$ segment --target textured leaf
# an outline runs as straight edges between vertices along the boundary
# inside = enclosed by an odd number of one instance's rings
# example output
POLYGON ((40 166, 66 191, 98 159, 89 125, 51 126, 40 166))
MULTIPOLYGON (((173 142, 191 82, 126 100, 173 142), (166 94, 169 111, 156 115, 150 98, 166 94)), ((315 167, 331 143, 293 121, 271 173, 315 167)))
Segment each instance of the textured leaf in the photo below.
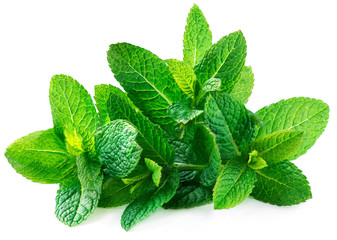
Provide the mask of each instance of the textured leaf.
POLYGON ((192 99, 194 99, 196 77, 194 71, 192 67, 186 63, 175 59, 169 59, 165 61, 168 65, 169 69, 173 76, 176 82, 180 88, 186 95, 192 99))
POLYGON ((278 131, 271 134, 265 135, 265 136, 254 141, 251 147, 252 150, 256 150, 258 152, 258 156, 262 157, 266 161, 268 165, 274 164, 286 159, 293 155, 298 149, 301 144, 303 136, 303 132, 299 131, 287 130, 282 131, 278 131))
POLYGON ((54 129, 49 129, 47 130, 34 132, 17 140, 8 147, 5 154, 9 162, 16 171, 20 174, 34 182, 45 183, 60 183, 74 179, 77 175, 77 172, 75 158, 68 153, 64 143, 55 133, 54 129))
POLYGON ((226 36, 222 38, 208 50, 204 56, 201 60, 195 67, 195 73, 197 78, 202 86, 207 79, 216 78, 221 79, 221 89, 228 93, 230 93, 234 86, 240 78, 241 71, 243 67, 245 62, 246 52, 246 42, 241 31, 237 31, 226 36))
POLYGON ((155 185, 158 187, 161 179, 162 173, 161 175, 162 167, 160 166, 155 162, 150 159, 146 158, 145 159, 145 163, 147 167, 152 173, 152 179, 155 185))
POLYGON ((168 108, 168 112, 170 115, 175 121, 179 123, 186 124, 190 121, 194 119, 198 116, 204 112, 201 110, 199 110, 191 109, 188 103, 184 102, 175 102, 168 108))
POLYGON ((241 73, 240 77, 236 84, 234 86, 230 93, 235 99, 243 104, 246 104, 252 92, 252 90, 254 86, 254 75, 250 66, 244 66, 241 73))
POLYGON ((78 170, 78 179, 72 182, 68 182, 60 185, 60 188, 57 193, 56 202, 56 210, 55 212, 56 216, 60 221, 69 226, 74 226, 79 224, 83 221, 94 211, 98 204, 99 199, 101 192, 102 182, 103 178, 101 172, 101 164, 96 160, 90 159, 86 153, 76 156, 76 162, 78 170))
POLYGON ((54 126, 56 133, 63 139, 65 138, 70 147, 70 150, 76 155, 82 152, 94 152, 94 135, 98 122, 98 116, 93 102, 88 92, 75 80, 69 76, 63 75, 56 75, 52 77, 49 94, 54 126))
POLYGON ((108 175, 122 178, 126 176, 134 170, 138 163, 140 159, 142 151, 142 148, 137 144, 136 139, 138 132, 135 128, 126 121, 119 119, 120 120, 115 120, 105 125, 98 129, 96 136, 96 150, 98 158, 102 163, 104 171, 108 175))
POLYGON ((109 113, 109 111, 107 107, 107 102, 109 98, 109 95, 112 90, 112 85, 100 84, 102 85, 96 85, 95 88, 95 94, 94 98, 96 102, 96 106, 99 114, 99 119, 100 125, 104 125, 110 122, 109 113))
POLYGON ((184 58, 184 62, 188 64, 192 67, 196 65, 201 59, 207 50, 211 47, 212 43, 212 35, 210 29, 209 31, 209 26, 203 14, 197 5, 194 5, 191 9, 187 19, 187 24, 185 28, 183 44, 184 48, 183 50, 184 58))
POLYGON ((131 123, 138 131, 137 139, 137 143, 143 148, 143 152, 142 156, 149 158, 159 163, 168 164, 173 164, 174 160, 174 151, 165 139, 165 135, 162 129, 158 126, 154 124, 140 112, 120 89, 112 87, 111 95, 109 99, 107 104, 109 111, 109 116, 111 120, 120 119, 124 119, 131 123))
POLYGON ((165 129, 165 125, 174 124, 173 120, 167 113, 167 108, 174 102, 181 101, 183 94, 170 72, 168 67, 165 62, 149 51, 139 47, 126 43, 111 44, 108 53, 108 60, 110 67, 116 78, 128 94, 128 95, 135 105, 153 122, 160 125, 165 129))
POLYGON ((207 80, 206 80, 200 90, 196 99, 196 100, 197 106, 199 102, 208 92, 219 91, 221 87, 221 79, 217 78, 212 78, 207 80))
POLYGON ((164 209, 169 209, 190 208, 199 206, 212 202, 212 189, 213 188, 209 187, 194 185, 189 185, 185 186, 183 185, 178 188, 175 195, 174 196, 169 202, 163 205, 164 209))
POLYGON ((169 201, 174 195, 179 184, 179 175, 177 170, 173 169, 169 174, 167 178, 164 178, 160 186, 152 191, 138 198, 128 205, 124 212, 122 216, 121 223, 122 227, 126 230, 128 230, 138 222, 142 220, 146 217, 151 213, 154 212, 165 203, 169 201))
POLYGON ((250 168, 248 168, 246 163, 236 160, 232 160, 225 165, 221 170, 220 174, 218 178, 213 191, 214 207, 216 209, 228 209, 236 206, 245 200, 249 196, 252 191, 254 187, 254 183, 256 180, 255 172, 250 168))
POLYGON ((309 98, 299 97, 298 97, 280 101, 263 108, 256 113, 261 118, 265 125, 265 127, 261 127, 258 132, 257 137, 258 138, 277 131, 288 130, 303 131, 303 139, 299 148, 295 154, 288 159, 290 160, 294 160, 305 153, 313 146, 317 139, 323 132, 327 124, 329 116, 329 106, 325 103, 323 101, 309 98))
POLYGON ((205 123, 216 136, 216 141, 223 161, 225 162, 236 157, 241 155, 246 148, 252 141, 254 137, 254 120, 246 108, 240 103, 236 101, 228 94, 221 92, 217 92, 212 94, 206 99, 205 110, 205 123))
POLYGON ((194 145, 194 151, 198 159, 198 163, 201 165, 208 165, 205 169, 201 171, 200 178, 200 183, 205 186, 212 186, 214 185, 219 174, 221 161, 221 158, 218 147, 216 144, 215 137, 210 131, 210 130, 203 125, 199 125, 196 130, 194 145))
POLYGON ((264 202, 276 205, 282 206, 286 206, 298 204, 307 200, 312 197, 309 184, 306 178, 298 168, 292 163, 288 161, 283 161, 279 163, 260 170, 256 171, 257 178, 257 182, 255 183, 255 187, 251 195, 256 199, 264 202))

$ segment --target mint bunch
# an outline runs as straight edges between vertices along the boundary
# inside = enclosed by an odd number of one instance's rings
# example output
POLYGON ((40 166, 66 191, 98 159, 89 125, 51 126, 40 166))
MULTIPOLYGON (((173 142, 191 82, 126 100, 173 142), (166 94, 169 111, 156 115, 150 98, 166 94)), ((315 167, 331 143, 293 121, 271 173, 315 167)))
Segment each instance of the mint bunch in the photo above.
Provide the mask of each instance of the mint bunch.
POLYGON ((304 202, 312 197, 308 180, 292 161, 307 152, 323 132, 328 122, 329 108, 324 102, 312 98, 298 97, 280 101, 265 107, 254 113, 248 110, 245 106, 251 94, 254 83, 253 69, 245 64, 247 49, 245 39, 241 31, 231 33, 213 44, 211 31, 201 10, 195 4, 188 15, 183 42, 183 61, 172 59, 163 60, 148 50, 126 43, 111 44, 107 53, 109 66, 125 92, 111 85, 95 85, 95 105, 91 97, 81 84, 69 76, 57 75, 52 77, 49 94, 54 128, 32 133, 15 141, 6 149, 5 156, 16 171, 33 182, 60 185, 56 198, 56 217, 66 225, 75 226, 85 220, 97 207, 110 208, 128 204, 121 218, 121 226, 127 230, 159 208, 190 208, 213 202, 215 209, 228 209, 236 206, 250 196, 264 202, 281 206, 288 206, 304 202))

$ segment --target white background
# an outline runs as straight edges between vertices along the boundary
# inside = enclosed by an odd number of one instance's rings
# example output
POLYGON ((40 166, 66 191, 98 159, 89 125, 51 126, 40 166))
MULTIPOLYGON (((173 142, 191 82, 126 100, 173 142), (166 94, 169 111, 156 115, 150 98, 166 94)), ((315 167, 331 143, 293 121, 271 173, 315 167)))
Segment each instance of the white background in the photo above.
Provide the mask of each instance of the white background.
POLYGON ((113 209, 99 209, 78 227, 69 228, 58 221, 54 216, 55 197, 58 186, 32 183, 15 172, 1 153, 0 160, 0 239, 134 239, 151 238, 162 239, 177 237, 194 239, 215 236, 222 239, 327 239, 336 239, 337 195, 337 139, 337 95, 336 91, 337 21, 336 6, 333 1, 209 1, 172 1, 32 1, 1 1, 0 8, 0 152, 4 153, 6 147, 16 139, 34 131, 52 127, 48 95, 49 82, 52 75, 61 73, 70 75, 80 81, 92 95, 95 84, 108 83, 118 86, 107 64, 106 55, 109 44, 125 41, 149 49, 163 59, 172 58, 182 59, 182 40, 187 15, 194 2, 202 9, 213 33, 213 43, 221 37, 239 29, 243 31, 248 46, 247 65, 251 65, 255 74, 255 88, 247 107, 253 111, 284 98, 296 96, 306 96, 322 99, 330 105, 331 113, 328 127, 312 149, 295 162, 304 172, 311 183, 313 198, 305 203, 291 207, 277 207, 248 199, 239 206, 229 210, 214 211, 212 204, 188 210, 159 210, 127 232, 120 227, 120 218, 124 207, 113 209))

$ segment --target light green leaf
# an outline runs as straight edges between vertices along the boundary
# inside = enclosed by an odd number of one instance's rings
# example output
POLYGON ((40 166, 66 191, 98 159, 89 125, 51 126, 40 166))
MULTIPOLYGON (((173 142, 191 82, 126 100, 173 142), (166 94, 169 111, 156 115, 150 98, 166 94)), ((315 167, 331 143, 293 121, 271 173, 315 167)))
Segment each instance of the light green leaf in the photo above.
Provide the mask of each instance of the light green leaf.
POLYGON ((200 206, 212 202, 212 187, 208 187, 195 185, 182 185, 177 189, 176 193, 172 199, 167 203, 162 206, 166 209, 171 209, 190 208, 200 206))
POLYGON ((167 113, 167 108, 174 102, 181 101, 183 94, 170 72, 166 63, 154 54, 147 50, 127 43, 111 44, 108 53, 108 60, 110 67, 116 78, 128 94, 129 97, 138 108, 153 122, 162 126, 162 127, 171 129, 172 126, 166 126, 169 125, 175 124, 172 118, 167 113))
POLYGON ((163 179, 159 187, 141 196, 129 204, 124 211, 122 216, 121 223, 122 227, 126 230, 128 230, 138 222, 142 220, 146 217, 151 213, 154 212, 165 203, 169 201, 174 195, 179 184, 179 175, 177 169, 172 169, 172 170, 167 177, 163 179))
POLYGON ((256 171, 257 178, 257 182, 255 183, 255 187, 251 195, 256 199, 261 201, 275 205, 284 206, 288 206, 298 204, 304 202, 312 197, 310 187, 308 182, 306 178, 298 168, 292 163, 288 161, 283 161, 276 164, 256 171))
POLYGON ((162 173, 162 167, 160 166, 155 162, 150 159, 146 158, 145 159, 145 163, 147 167, 152 173, 152 179, 155 185, 158 187, 161 179, 162 173))
POLYGON ((184 48, 183 51, 184 57, 183 61, 192 67, 196 65, 201 59, 207 50, 211 47, 212 43, 212 35, 210 29, 209 31, 209 26, 202 12, 197 5, 194 5, 191 9, 187 19, 187 24, 185 28, 183 44, 184 48))
POLYGON ((49 95, 52 113, 55 131, 61 138, 66 140, 68 146, 68 150, 74 155, 78 155, 82 152, 89 152, 94 156, 94 135, 98 122, 98 116, 93 102, 88 92, 75 80, 69 76, 63 75, 53 75, 50 85, 49 95))
POLYGON ((215 185, 213 192, 214 205, 214 209, 228 209, 236 206, 245 200, 250 194, 254 188, 254 184, 256 180, 255 172, 251 168, 247 167, 247 164, 241 161, 233 160, 224 165, 221 170, 220 174, 215 185))
POLYGON ((236 84, 234 86, 230 93, 234 98, 243 104, 246 104, 252 92, 252 90, 254 86, 254 75, 250 66, 244 66, 241 73, 240 77, 236 84))
POLYGON ((261 157, 259 155, 257 151, 255 150, 253 150, 249 155, 248 166, 253 169, 256 170, 261 169, 268 166, 267 162, 261 157))
POLYGON ((260 128, 257 134, 257 138, 270 134, 277 131, 286 130, 303 131, 303 139, 301 144, 296 153, 289 157, 289 160, 293 160, 304 154, 313 146, 317 139, 323 132, 328 122, 329 114, 329 106, 325 103, 323 101, 310 98, 299 97, 295 97, 275 103, 263 108, 256 113, 261 119, 264 122, 265 126, 260 128))
POLYGON ((113 176, 122 178, 126 176, 133 171, 138 164, 142 152, 142 148, 137 144, 136 139, 138 132, 135 128, 126 121, 120 119, 118 120, 114 120, 98 129, 96 136, 96 150, 98 159, 102 162, 104 172, 110 176, 114 177, 113 176))
POLYGON ((107 106, 107 102, 111 91, 112 85, 100 84, 102 85, 96 85, 95 88, 95 94, 94 98, 96 103, 96 105, 98 112, 100 125, 104 125, 110 122, 109 113, 107 106))
POLYGON ((263 158, 267 163, 269 165, 275 164, 288 158, 294 154, 298 149, 301 144, 303 136, 303 132, 299 131, 289 130, 282 131, 278 131, 271 134, 266 135, 254 141, 251 146, 251 150, 255 150, 258 152, 258 156, 263 158))
POLYGON ((57 193, 55 214, 58 219, 65 224, 72 227, 79 224, 87 218, 95 209, 97 207, 101 191, 103 176, 101 172, 101 164, 95 159, 90 159, 86 153, 84 153, 76 157, 76 162, 78 170, 78 180, 61 184, 57 193))
POLYGON ((196 77, 194 71, 192 67, 186 63, 175 59, 169 59, 165 61, 168 65, 169 69, 173 76, 176 82, 180 88, 186 95, 192 99, 194 99, 195 89, 196 77))
POLYGON ((34 132, 17 140, 6 149, 5 155, 11 165, 17 172, 33 182, 46 183, 60 183, 74 179, 77 175, 77 172, 75 158, 68 153, 64 143, 55 133, 54 129, 49 129, 47 130, 34 132))
POLYGON ((226 36, 222 38, 207 51, 204 56, 198 64, 194 67, 196 76, 201 86, 203 85, 206 80, 213 78, 217 78, 221 79, 221 89, 228 93, 230 93, 239 79, 243 67, 245 62, 246 52, 246 42, 243 35, 241 31, 237 31, 226 36))
POLYGON ((212 94, 206 99, 205 110, 205 123, 216 136, 216 141, 223 161, 226 162, 231 159, 241 156, 243 151, 245 151, 247 146, 253 141, 254 135, 254 128, 255 124, 252 116, 244 106, 244 105, 234 100, 230 95, 223 92, 217 92, 212 94))
POLYGON ((109 111, 109 116, 111 120, 120 119, 124 119, 131 123, 138 131, 137 139, 137 143, 143 148, 142 156, 152 159, 158 163, 169 164, 173 164, 174 160, 174 151, 165 139, 165 134, 162 129, 158 126, 154 124, 139 111, 121 90, 115 87, 112 87, 111 94, 107 104, 109 111))
POLYGON ((201 110, 199 110, 191 109, 188 103, 186 102, 175 102, 168 108, 168 112, 171 117, 177 122, 179 123, 186 124, 190 121, 194 119, 198 116, 204 112, 201 110))

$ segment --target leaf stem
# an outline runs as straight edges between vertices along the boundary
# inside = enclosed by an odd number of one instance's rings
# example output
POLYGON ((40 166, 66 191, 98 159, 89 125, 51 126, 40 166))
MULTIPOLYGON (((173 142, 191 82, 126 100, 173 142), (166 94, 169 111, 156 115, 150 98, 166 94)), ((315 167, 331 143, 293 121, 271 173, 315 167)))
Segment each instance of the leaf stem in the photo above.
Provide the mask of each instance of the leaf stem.
POLYGON ((179 171, 195 171, 202 170, 208 167, 208 165, 199 165, 184 163, 174 163, 176 164, 172 166, 174 167, 179 171))

